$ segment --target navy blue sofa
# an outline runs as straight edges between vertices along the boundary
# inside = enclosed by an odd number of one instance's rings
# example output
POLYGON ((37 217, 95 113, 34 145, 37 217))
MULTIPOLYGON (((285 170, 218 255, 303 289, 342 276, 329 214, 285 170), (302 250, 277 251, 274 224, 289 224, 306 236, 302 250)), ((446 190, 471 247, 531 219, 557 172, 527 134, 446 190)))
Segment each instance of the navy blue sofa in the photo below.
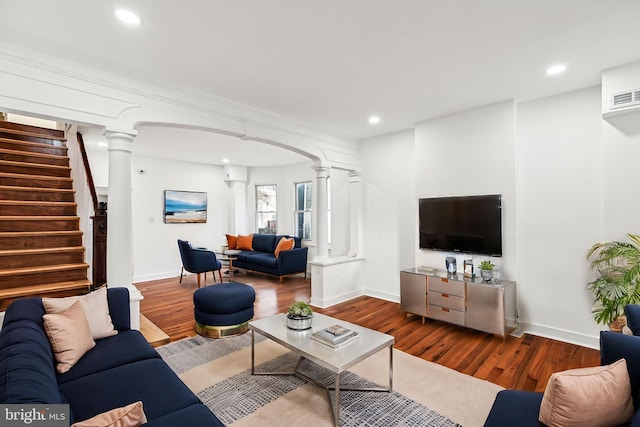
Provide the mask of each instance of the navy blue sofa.
POLYGON ((72 422, 81 421, 115 408, 122 407, 137 401, 141 401, 150 426, 224 426, 187 387, 152 348, 139 331, 130 329, 129 296, 127 288, 108 288, 108 299, 110 314, 118 335, 96 340, 96 346, 85 354, 72 369, 63 374, 56 373, 51 346, 43 327, 44 307, 40 298, 21 298, 8 306, 0 335, 0 401, 4 404, 69 404, 72 422))
MULTIPOLYGON (((505 427, 509 426, 528 427, 540 427, 545 425, 538 421, 538 417, 543 395, 542 393, 514 390, 503 390, 498 393, 484 426, 489 427, 505 427)), ((626 360, 630 379, 632 396, 636 412, 630 424, 624 424, 633 427, 640 427, 640 403, 639 399, 640 383, 640 336, 634 336, 608 331, 600 331, 600 358, 601 365, 611 364, 623 358, 626 360)))
POLYGON ((253 251, 242 250, 237 256, 237 260, 232 261, 235 267, 246 269, 278 276, 282 284, 284 276, 300 273, 304 273, 306 275, 308 248, 301 246, 301 238, 283 235, 267 234, 253 234, 253 251), (282 237, 293 238, 295 242, 293 249, 280 252, 277 259, 274 253, 277 245, 282 237))

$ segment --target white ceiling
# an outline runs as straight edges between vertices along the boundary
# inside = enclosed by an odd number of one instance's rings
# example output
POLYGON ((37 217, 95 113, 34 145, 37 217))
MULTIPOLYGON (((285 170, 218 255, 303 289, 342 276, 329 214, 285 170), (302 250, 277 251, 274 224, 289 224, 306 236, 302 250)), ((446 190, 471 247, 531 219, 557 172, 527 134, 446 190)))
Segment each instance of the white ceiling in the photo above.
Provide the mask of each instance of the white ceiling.
POLYGON ((0 4, 0 38, 9 41, 131 77, 196 92, 202 91, 289 117, 313 129, 336 136, 359 139, 412 127, 417 122, 509 99, 524 100, 538 98, 600 84, 601 70, 640 60, 640 0, 280 0, 192 1, 158 0, 18 0, 0 4), (140 15, 143 24, 136 28, 127 27, 114 18, 115 7, 127 7, 140 15), (544 75, 545 68, 556 63, 567 64, 567 73, 552 78, 544 75), (370 125, 366 120, 374 113, 382 118, 378 125, 370 125))

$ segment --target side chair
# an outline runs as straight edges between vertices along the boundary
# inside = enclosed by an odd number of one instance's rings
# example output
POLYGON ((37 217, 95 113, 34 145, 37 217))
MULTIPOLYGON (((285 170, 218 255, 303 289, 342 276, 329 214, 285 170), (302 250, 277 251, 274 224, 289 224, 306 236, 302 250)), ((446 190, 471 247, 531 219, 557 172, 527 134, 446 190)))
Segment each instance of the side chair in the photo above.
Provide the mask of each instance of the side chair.
POLYGON ((193 248, 187 241, 178 239, 177 241, 182 261, 182 265, 179 284, 181 282, 185 270, 188 272, 197 274, 198 289, 201 287, 200 275, 204 272, 205 282, 206 285, 206 274, 209 270, 213 272, 215 283, 215 271, 218 271, 221 284, 222 282, 222 275, 221 271, 222 265, 220 261, 218 261, 214 252, 204 249, 193 248))

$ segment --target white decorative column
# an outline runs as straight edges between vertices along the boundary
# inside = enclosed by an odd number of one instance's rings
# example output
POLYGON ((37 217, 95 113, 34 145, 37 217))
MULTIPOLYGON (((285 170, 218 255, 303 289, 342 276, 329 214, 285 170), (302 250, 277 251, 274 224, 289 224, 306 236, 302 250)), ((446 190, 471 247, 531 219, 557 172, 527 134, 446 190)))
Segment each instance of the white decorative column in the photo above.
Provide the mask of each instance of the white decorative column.
POLYGON ((143 298, 137 288, 132 284, 133 266, 132 219, 131 155, 132 151, 131 146, 136 134, 111 131, 106 130, 105 136, 109 142, 109 156, 108 201, 107 218, 108 222, 107 247, 107 281, 109 287, 127 287, 130 294, 131 329, 140 329, 140 302, 143 298))
POLYGON ((348 254, 349 257, 361 256, 362 246, 363 248, 361 239, 362 235, 362 224, 363 220, 362 215, 362 174, 358 171, 351 171, 349 174, 349 232, 350 236, 349 243, 350 244, 348 254))
POLYGON ((316 172, 316 197, 317 205, 314 211, 316 218, 316 245, 317 243, 315 260, 326 260, 329 258, 328 245, 328 198, 327 184, 329 175, 329 167, 315 166, 313 168, 316 172))

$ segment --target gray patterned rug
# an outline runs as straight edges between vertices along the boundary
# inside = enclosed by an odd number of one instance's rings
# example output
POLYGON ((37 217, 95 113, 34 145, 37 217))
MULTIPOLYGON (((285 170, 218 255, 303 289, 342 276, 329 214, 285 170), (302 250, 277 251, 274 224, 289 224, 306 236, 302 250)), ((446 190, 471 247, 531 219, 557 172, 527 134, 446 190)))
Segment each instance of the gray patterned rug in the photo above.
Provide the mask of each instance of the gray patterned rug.
MULTIPOLYGON (((157 349, 161 356, 172 368, 225 425, 287 425, 293 422, 300 422, 305 425, 331 425, 331 417, 325 391, 294 376, 251 376, 250 371, 250 333, 238 337, 215 340, 197 336, 166 345, 157 349)), ((400 362, 405 369, 407 364, 402 355, 406 355, 411 363, 417 363, 412 370, 433 365, 440 369, 446 369, 394 350, 394 391, 390 393, 345 391, 340 393, 340 426, 450 426, 467 425, 481 425, 493 399, 500 387, 451 371, 450 375, 470 378, 481 383, 488 390, 489 395, 479 412, 470 418, 442 415, 442 409, 449 411, 446 405, 432 405, 408 386, 409 394, 417 394, 412 398, 402 393, 404 378, 398 378, 403 369, 398 369, 400 362)), ((274 343, 256 334, 256 371, 292 371, 298 359, 297 356, 274 343)), ((371 356, 370 367, 357 365, 341 375, 341 383, 361 387, 385 386, 386 382, 374 377, 381 372, 386 373, 388 361, 388 351, 381 357, 371 356)), ((300 369, 307 375, 329 385, 333 382, 334 376, 330 371, 310 361, 304 361, 300 369)), ((442 379, 442 385, 455 386, 455 382, 442 379)), ((436 380, 436 375, 431 373, 430 377, 436 380)), ((481 400, 477 394, 473 401, 481 400)))

